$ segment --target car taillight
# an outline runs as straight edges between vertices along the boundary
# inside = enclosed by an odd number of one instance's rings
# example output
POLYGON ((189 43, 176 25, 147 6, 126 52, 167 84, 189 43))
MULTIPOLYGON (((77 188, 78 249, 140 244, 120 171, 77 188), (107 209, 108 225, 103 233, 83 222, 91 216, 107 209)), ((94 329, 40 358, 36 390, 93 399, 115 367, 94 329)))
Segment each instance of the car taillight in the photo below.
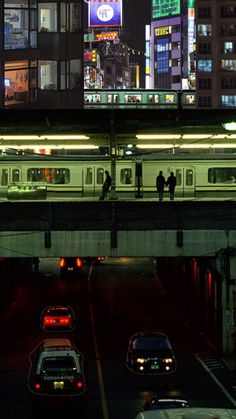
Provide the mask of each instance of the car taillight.
POLYGON ((82 388, 83 386, 83 382, 82 381, 78 381, 76 384, 76 385, 78 388, 82 388))
POLYGON ((60 323, 63 324, 69 324, 69 319, 67 318, 60 318, 60 323))
POLYGON ((35 389, 39 390, 41 388, 41 384, 39 383, 35 383, 35 389))
POLYGON ((54 323, 54 322, 53 318, 47 317, 45 317, 44 320, 44 324, 46 325, 50 325, 54 323))
POLYGON ((60 267, 64 267, 65 265, 65 259, 63 258, 61 258, 60 263, 60 267))
POLYGON ((78 267, 82 267, 82 260, 79 258, 77 258, 76 261, 76 266, 78 267))

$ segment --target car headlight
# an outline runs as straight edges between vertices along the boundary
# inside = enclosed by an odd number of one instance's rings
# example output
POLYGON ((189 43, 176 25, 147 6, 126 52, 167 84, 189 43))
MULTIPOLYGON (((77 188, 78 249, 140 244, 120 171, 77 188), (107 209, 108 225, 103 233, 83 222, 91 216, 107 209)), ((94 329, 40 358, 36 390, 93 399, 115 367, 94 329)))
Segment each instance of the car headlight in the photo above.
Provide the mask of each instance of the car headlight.
POLYGON ((137 358, 136 362, 137 360, 137 362, 142 364, 146 361, 145 360, 144 358, 137 358))
POLYGON ((173 359, 171 358, 165 358, 164 357, 163 362, 168 363, 172 363, 173 361, 173 359))

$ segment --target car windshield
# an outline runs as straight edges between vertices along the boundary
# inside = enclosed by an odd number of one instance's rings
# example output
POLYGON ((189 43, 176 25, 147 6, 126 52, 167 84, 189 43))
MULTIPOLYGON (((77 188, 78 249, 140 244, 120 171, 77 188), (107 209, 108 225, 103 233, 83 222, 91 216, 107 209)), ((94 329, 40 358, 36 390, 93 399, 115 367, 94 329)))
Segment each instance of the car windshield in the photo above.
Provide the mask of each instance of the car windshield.
POLYGON ((46 315, 53 316, 66 316, 70 315, 70 314, 67 309, 58 309, 54 308, 56 309, 49 309, 46 313, 46 315))
POLYGON ((133 344, 133 348, 136 350, 143 350, 141 349, 147 350, 152 349, 150 350, 161 349, 171 349, 169 342, 165 338, 159 337, 161 338, 150 337, 152 338, 139 338, 134 340, 133 344))
POLYGON ((50 373, 54 373, 60 371, 60 372, 67 371, 65 372, 72 371, 75 367, 75 362, 73 358, 71 357, 60 357, 56 358, 45 358, 42 363, 42 367, 41 369, 46 373, 50 375, 50 373))

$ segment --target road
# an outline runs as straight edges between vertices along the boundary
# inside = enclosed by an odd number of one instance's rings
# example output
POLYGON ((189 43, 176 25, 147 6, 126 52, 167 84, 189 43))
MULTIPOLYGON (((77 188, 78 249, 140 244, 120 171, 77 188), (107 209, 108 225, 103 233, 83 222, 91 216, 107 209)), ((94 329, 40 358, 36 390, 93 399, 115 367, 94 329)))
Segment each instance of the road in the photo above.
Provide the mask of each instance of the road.
POLYGON ((154 266, 151 259, 143 258, 137 259, 122 258, 104 261, 100 266, 85 266, 81 277, 74 280, 60 278, 57 258, 41 260, 39 272, 23 278, 19 276, 19 282, 1 314, 0 326, 1 330, 0 404, 1 416, 8 419, 29 419, 45 417, 45 411, 60 419, 65 417, 87 419, 133 419, 143 405, 146 398, 153 392, 157 393, 162 397, 182 397, 187 399, 191 406, 235 407, 230 399, 199 360, 199 356, 206 353, 205 343, 183 315, 177 301, 168 295, 153 275, 154 266), (28 391, 27 380, 29 369, 29 354, 41 340, 53 336, 67 336, 84 355, 87 390, 86 397, 82 400, 76 397, 46 397, 40 396, 35 400, 28 391), (130 372, 125 365, 125 359, 129 338, 133 333, 153 328, 162 331, 168 335, 177 358, 177 371, 169 375, 141 376, 130 372), (45 332, 40 329, 40 314, 47 305, 62 303, 70 305, 76 314, 77 327, 75 331, 61 333, 45 332))

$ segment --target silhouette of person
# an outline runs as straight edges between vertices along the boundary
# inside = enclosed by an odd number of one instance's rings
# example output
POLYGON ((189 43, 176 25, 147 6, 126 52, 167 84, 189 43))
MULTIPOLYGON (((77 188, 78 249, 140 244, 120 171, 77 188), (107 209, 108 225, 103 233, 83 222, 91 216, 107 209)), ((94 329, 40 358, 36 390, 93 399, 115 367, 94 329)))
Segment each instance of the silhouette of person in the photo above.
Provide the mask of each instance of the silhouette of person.
POLYGON ((174 200, 174 194, 176 183, 176 175, 175 177, 174 172, 171 172, 170 175, 167 180, 166 185, 167 186, 169 187, 169 192, 170 200, 174 200))
POLYGON ((99 198, 100 200, 104 200, 107 195, 107 194, 109 191, 111 186, 112 180, 108 170, 105 170, 105 173, 106 177, 102 187, 102 192, 100 198, 99 198))
POLYGON ((164 172, 160 171, 158 176, 156 178, 156 187, 159 197, 159 201, 162 201, 163 199, 164 188, 165 184, 166 184, 165 179, 163 175, 163 173, 164 172))

